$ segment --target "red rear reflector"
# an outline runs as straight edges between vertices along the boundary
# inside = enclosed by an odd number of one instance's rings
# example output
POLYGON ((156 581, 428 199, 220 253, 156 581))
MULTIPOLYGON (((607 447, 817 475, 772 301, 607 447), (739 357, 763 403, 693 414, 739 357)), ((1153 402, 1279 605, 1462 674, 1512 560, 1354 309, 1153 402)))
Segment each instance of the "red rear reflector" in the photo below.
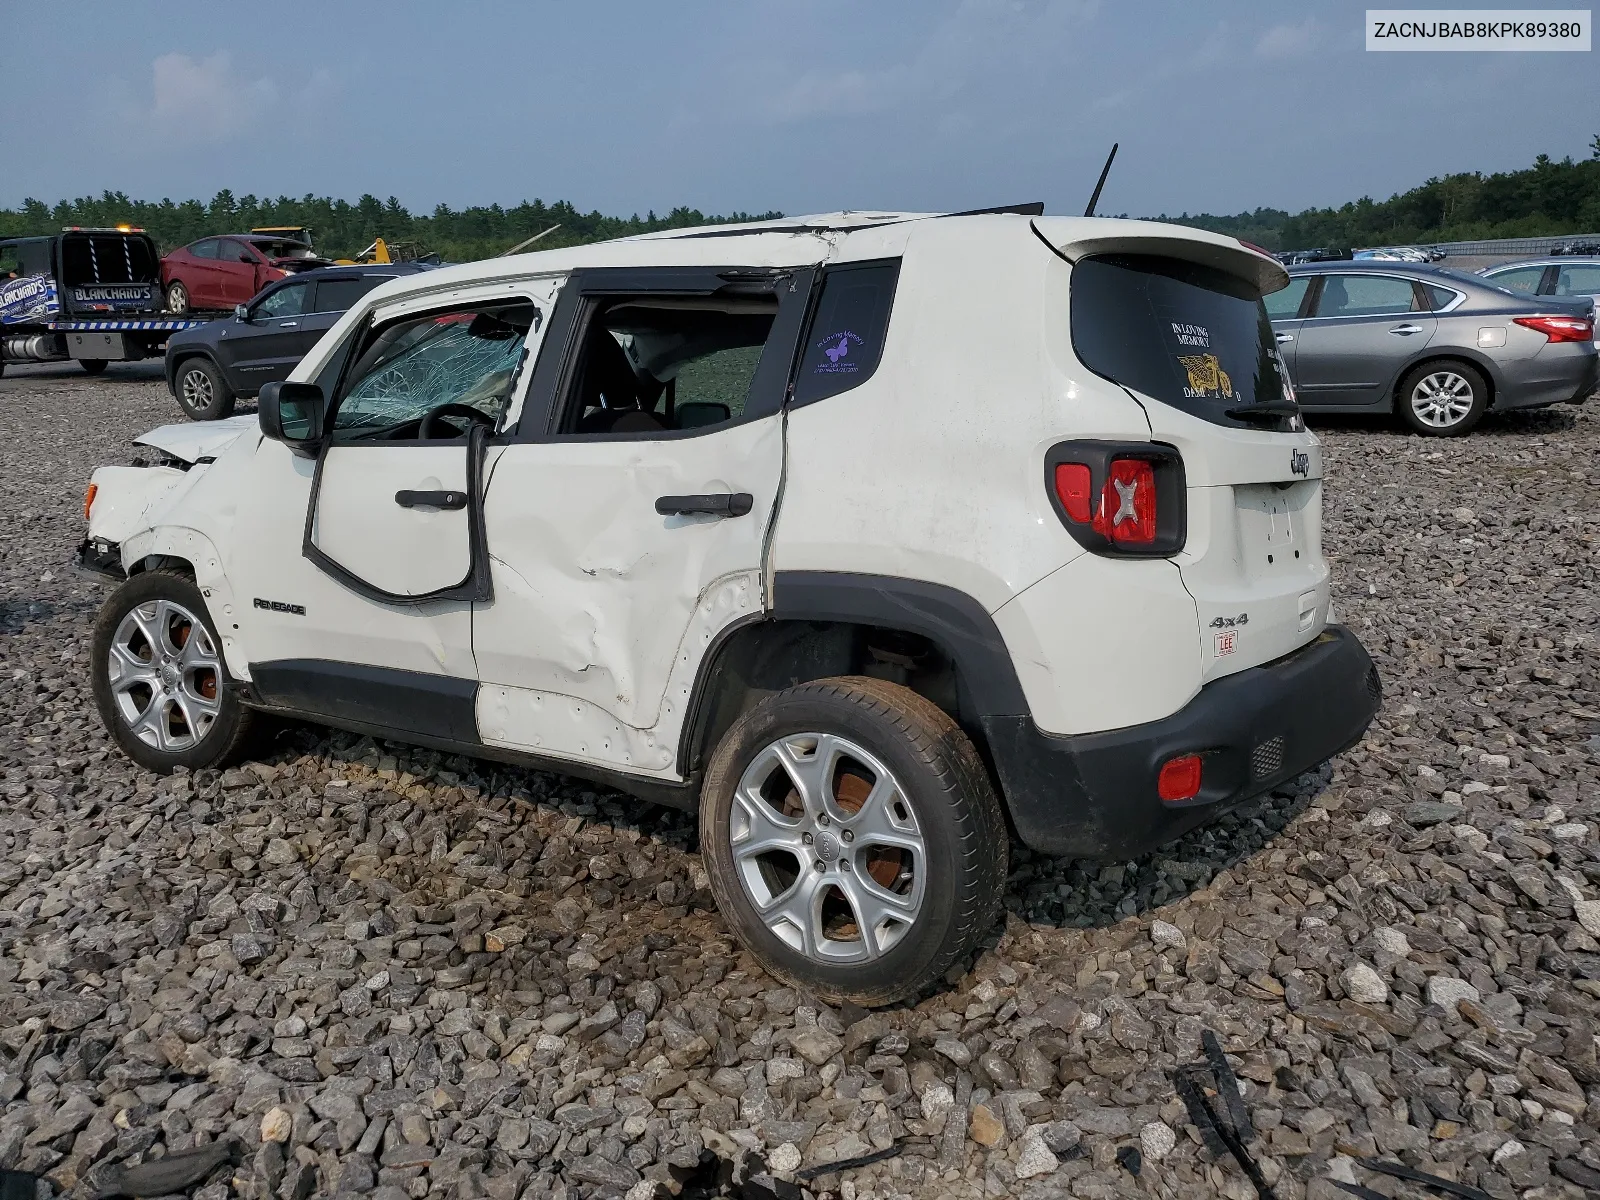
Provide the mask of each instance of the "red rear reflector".
POLYGON ((1111 463, 1093 522, 1093 529, 1117 544, 1149 544, 1155 541, 1157 521, 1155 478, 1151 462, 1137 459, 1115 459, 1111 463))
POLYGON ((1086 524, 1092 519, 1091 473, 1088 465, 1077 463, 1063 463, 1056 466, 1054 480, 1057 495, 1068 516, 1077 523, 1086 524))
POLYGON ((1563 316, 1514 317, 1514 323, 1545 334, 1551 343, 1592 341, 1594 336, 1594 323, 1588 318, 1563 316))
POLYGON ((1168 761, 1161 767, 1158 778, 1158 794, 1161 800, 1170 802, 1192 799, 1200 791, 1202 776, 1202 759, 1197 755, 1190 754, 1174 758, 1168 761))
POLYGON ((1271 252, 1259 245, 1243 239, 1238 239, 1240 245, 1248 249, 1267 257, 1271 257, 1271 252))
POLYGON ((84 502, 84 519, 89 519, 92 507, 97 494, 97 484, 90 483, 87 489, 84 502))

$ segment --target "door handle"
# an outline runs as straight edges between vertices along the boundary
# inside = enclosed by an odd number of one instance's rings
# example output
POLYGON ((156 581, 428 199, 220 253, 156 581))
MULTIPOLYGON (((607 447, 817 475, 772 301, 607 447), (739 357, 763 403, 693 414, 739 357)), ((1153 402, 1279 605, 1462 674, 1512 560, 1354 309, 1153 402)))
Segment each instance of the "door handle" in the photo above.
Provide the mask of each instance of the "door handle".
POLYGON ((700 514, 721 517, 736 517, 748 514, 753 509, 753 496, 749 493, 723 493, 717 494, 662 496, 655 501, 655 511, 662 515, 689 515, 700 514))
POLYGON ((1412 324, 1403 324, 1392 328, 1388 331, 1393 335, 1406 336, 1423 332, 1422 327, 1412 324))
POLYGON ((446 510, 459 510, 465 508, 467 501, 466 492, 438 490, 400 490, 395 493, 395 502, 402 507, 410 508, 419 507, 431 507, 446 510))
POLYGON ((1275 341, 1279 343, 1286 343, 1294 340, 1295 335, 1287 332, 1279 332, 1275 334, 1275 341))
POLYGON ((298 327, 298 322, 290 321, 279 322, 278 328, 294 328, 298 327))

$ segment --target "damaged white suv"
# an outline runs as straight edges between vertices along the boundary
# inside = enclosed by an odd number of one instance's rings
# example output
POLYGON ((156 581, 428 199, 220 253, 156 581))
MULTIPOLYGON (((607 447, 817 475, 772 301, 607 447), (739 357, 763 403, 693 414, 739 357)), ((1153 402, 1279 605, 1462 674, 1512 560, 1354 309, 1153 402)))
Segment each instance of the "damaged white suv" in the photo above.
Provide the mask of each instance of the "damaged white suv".
POLYGON ((1046 853, 1127 859, 1307 769, 1358 739, 1378 707, 1380 683, 1365 650, 1332 620, 1320 529, 1323 453, 1294 408, 1260 297, 1287 282, 1278 263, 1233 239, 1160 224, 1007 212, 947 216, 859 213, 664 234, 452 267, 384 285, 340 319, 285 383, 263 388, 258 423, 176 426, 147 436, 166 464, 104 468, 94 476, 83 562, 125 579, 105 603, 94 638, 95 693, 106 725, 129 756, 155 770, 216 765, 238 752, 254 715, 280 713, 444 750, 563 771, 699 812, 704 860, 725 918, 764 965, 825 995, 883 1004, 942 976, 994 923, 1012 835, 1046 853))

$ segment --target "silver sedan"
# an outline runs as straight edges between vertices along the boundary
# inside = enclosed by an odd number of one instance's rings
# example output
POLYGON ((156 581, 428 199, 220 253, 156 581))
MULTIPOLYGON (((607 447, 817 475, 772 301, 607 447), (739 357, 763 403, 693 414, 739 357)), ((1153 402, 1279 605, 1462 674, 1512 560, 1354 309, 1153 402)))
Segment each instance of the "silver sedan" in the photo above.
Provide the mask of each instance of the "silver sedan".
POLYGON ((1264 298, 1282 360, 1294 383, 1297 401, 1306 412, 1397 412, 1414 431, 1429 436, 1464 434, 1478 423, 1484 412, 1583 401, 1595 390, 1600 371, 1596 356, 1593 299, 1516 294, 1480 277, 1443 268, 1393 263, 1329 262, 1292 267, 1289 286, 1264 298))

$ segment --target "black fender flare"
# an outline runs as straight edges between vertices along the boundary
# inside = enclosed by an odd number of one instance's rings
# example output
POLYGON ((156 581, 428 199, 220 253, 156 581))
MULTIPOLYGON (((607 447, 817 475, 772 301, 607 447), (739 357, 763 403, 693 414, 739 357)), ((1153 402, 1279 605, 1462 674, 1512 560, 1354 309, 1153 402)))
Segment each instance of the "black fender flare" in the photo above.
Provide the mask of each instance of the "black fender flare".
POLYGON ((976 599, 954 587, 898 577, 839 572, 777 571, 774 579, 771 614, 775 619, 856 623, 922 635, 940 647, 956 665, 960 690, 961 717, 973 721, 995 715, 1022 716, 1030 712, 1008 650, 992 617, 976 599))

